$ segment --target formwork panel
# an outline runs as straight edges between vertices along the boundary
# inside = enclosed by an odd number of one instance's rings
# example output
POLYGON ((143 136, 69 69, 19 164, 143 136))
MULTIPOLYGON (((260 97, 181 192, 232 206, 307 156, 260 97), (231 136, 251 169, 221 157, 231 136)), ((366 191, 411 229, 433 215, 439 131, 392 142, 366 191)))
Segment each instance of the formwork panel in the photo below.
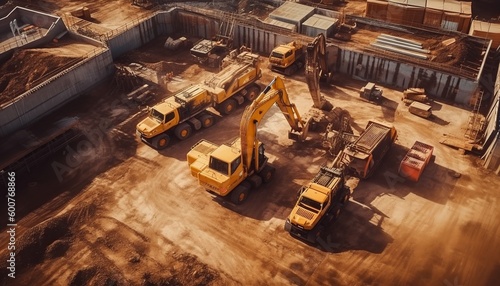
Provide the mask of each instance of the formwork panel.
POLYGON ((405 12, 406 9, 404 5, 402 5, 395 3, 389 2, 387 12, 387 16, 386 20, 389 22, 397 24, 402 24, 404 20, 405 12))
POLYGON ((443 14, 444 14, 442 10, 438 10, 430 8, 426 8, 425 11, 423 23, 426 26, 434 27, 438 28, 441 27, 442 17, 443 19, 443 14))
POLYGON ((386 20, 387 17, 388 3, 389 2, 377 0, 369 0, 367 1, 366 12, 366 17, 368 17, 381 20, 386 20))

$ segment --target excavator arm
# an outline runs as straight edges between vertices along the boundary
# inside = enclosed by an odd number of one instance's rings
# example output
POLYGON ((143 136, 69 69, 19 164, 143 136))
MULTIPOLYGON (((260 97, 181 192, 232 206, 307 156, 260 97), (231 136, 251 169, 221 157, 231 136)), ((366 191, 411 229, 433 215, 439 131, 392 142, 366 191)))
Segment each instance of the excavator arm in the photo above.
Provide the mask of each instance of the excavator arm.
POLYGON ((308 129, 308 122, 303 121, 296 107, 290 100, 282 79, 276 76, 274 79, 250 105, 246 107, 242 117, 240 127, 241 149, 241 155, 244 166, 251 166, 252 162, 252 158, 255 158, 255 170, 261 170, 256 156, 251 156, 258 153, 259 142, 257 138, 257 132, 258 124, 266 114, 274 103, 278 106, 288 122, 291 128, 289 136, 299 140, 304 140, 308 129))
POLYGON ((327 79, 328 82, 331 77, 331 71, 327 65, 326 44, 326 40, 324 34, 319 34, 312 42, 307 45, 306 66, 305 70, 306 72, 306 80, 315 107, 322 110, 330 111, 334 106, 321 95, 319 84, 322 77, 327 79))

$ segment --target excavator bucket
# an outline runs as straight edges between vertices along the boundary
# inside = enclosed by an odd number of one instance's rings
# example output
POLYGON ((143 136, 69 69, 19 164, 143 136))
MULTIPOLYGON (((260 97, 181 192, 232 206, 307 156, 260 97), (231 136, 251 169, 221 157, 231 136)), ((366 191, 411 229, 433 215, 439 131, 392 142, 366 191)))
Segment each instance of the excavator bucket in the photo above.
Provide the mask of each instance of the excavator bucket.
POLYGON ((303 132, 300 132, 292 130, 288 132, 288 138, 294 140, 294 141, 303 142, 305 140, 303 132))

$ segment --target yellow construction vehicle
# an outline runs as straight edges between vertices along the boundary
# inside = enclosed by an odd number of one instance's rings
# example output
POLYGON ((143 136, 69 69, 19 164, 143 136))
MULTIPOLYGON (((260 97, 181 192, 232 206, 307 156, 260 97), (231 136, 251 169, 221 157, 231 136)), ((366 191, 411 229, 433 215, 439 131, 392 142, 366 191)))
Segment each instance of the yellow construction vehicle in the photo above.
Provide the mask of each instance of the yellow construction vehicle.
POLYGON ((262 75, 259 56, 248 51, 244 51, 228 61, 225 68, 202 83, 190 86, 177 93, 173 96, 166 99, 151 108, 147 117, 136 126, 137 134, 141 140, 157 149, 165 149, 175 135, 180 141, 188 138, 194 131, 211 126, 215 120, 213 113, 207 112, 208 108, 213 107, 222 114, 229 114, 239 105, 243 104, 245 100, 251 101, 259 95, 260 87, 255 83, 262 75))
POLYGON ((330 223, 339 216, 342 208, 348 201, 351 191, 345 184, 344 168, 322 167, 317 175, 309 182, 299 189, 297 202, 285 222, 285 230, 295 236, 310 242, 315 243, 330 223))
POLYGON ((303 45, 293 41, 292 42, 275 47, 272 51, 269 57, 269 61, 271 70, 285 75, 290 75, 294 73, 300 69, 304 66, 304 52, 303 45))
POLYGON ((240 125, 240 136, 231 143, 219 145, 203 140, 193 146, 187 155, 187 161, 193 177, 197 178, 200 185, 208 191, 224 197, 230 195, 231 202, 238 204, 242 203, 247 197, 251 189, 259 187, 262 182, 268 182, 273 176, 274 168, 268 164, 268 159, 264 152, 264 144, 257 139, 257 130, 259 123, 274 103, 279 107, 291 127, 288 138, 303 141, 307 135, 308 127, 308 122, 302 119, 295 105, 291 103, 281 78, 276 77, 244 111, 240 125))

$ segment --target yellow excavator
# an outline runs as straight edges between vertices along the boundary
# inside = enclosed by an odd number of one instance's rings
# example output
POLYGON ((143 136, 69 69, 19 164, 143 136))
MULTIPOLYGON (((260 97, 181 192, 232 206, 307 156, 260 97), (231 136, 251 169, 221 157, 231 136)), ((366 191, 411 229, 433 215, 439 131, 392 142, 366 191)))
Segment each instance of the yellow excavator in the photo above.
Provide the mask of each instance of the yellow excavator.
POLYGON ((295 105, 290 100, 282 79, 277 76, 250 105, 245 108, 240 125, 240 136, 231 143, 219 145, 203 140, 193 146, 187 155, 187 161, 193 177, 197 178, 200 185, 209 191, 223 197, 230 195, 230 200, 235 204, 241 204, 248 196, 250 190, 258 187, 264 182, 270 181, 276 169, 268 164, 268 158, 264 152, 264 144, 257 137, 257 131, 260 121, 274 104, 278 106, 290 125, 289 138, 300 141, 304 141, 308 131, 310 121, 302 119, 295 105))

